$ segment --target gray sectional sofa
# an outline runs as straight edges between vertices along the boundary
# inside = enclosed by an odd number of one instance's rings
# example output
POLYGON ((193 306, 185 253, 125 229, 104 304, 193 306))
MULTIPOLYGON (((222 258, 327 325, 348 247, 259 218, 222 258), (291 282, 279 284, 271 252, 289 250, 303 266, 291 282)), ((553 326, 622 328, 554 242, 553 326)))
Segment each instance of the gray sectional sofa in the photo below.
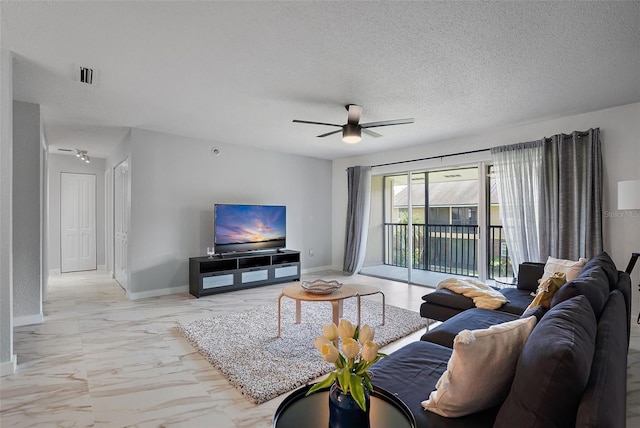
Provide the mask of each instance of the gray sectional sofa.
MULTIPOLYGON (((496 310, 498 311, 521 315, 534 298, 531 293, 536 292, 538 285, 538 280, 543 276, 545 263, 537 263, 527 262, 520 265, 518 273, 517 287, 513 288, 503 288, 498 290, 510 301, 496 310)), ((423 317, 438 321, 444 321, 468 309, 475 308, 473 301, 469 298, 453 292, 447 289, 440 289, 435 292, 427 294, 422 297, 424 301, 420 308, 420 312, 423 317)))
MULTIPOLYGON (((624 427, 626 420, 626 375, 630 320, 630 279, 627 273, 619 271, 605 252, 586 262, 577 278, 565 284, 554 296, 549 310, 534 308, 524 315, 511 308, 507 311, 453 308, 456 312, 437 327, 423 335, 422 340, 407 345, 372 366, 374 384, 396 395, 410 408, 419 427, 569 427, 624 427), (534 315, 539 319, 528 337, 518 357, 512 380, 502 399, 497 405, 459 417, 445 417, 423 409, 421 403, 429 397, 445 370, 452 354, 454 337, 461 331, 481 329, 534 315)), ((514 288, 506 294, 527 295, 532 291, 514 288)))

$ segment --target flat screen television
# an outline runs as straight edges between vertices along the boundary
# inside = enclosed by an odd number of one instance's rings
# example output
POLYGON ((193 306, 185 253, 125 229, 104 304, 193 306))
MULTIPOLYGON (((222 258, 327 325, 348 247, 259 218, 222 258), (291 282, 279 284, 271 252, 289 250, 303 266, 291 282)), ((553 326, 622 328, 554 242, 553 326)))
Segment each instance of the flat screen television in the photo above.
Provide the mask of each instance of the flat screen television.
POLYGON ((214 251, 218 254, 236 252, 267 250, 286 248, 286 206, 260 205, 214 204, 214 251))

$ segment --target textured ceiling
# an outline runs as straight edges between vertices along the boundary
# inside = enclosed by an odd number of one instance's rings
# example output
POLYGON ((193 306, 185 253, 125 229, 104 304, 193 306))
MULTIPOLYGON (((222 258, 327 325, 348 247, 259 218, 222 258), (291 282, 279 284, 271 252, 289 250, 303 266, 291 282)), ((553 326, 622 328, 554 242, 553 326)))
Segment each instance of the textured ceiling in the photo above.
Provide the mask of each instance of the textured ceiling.
POLYGON ((237 144, 330 159, 420 144, 640 101, 640 2, 148 2, 14 2, 0 1, 2 47, 15 52, 14 99, 41 104, 46 136, 51 147, 87 148, 94 157, 105 156, 131 126, 206 139, 218 144, 237 144), (364 105, 362 122, 414 117, 415 124, 375 129, 384 137, 375 139, 366 136, 356 145, 343 144, 339 134, 324 138, 314 137, 333 128, 291 123, 292 119, 345 123, 347 102, 364 105), (75 82, 75 65, 93 66, 98 72, 96 86, 75 82))

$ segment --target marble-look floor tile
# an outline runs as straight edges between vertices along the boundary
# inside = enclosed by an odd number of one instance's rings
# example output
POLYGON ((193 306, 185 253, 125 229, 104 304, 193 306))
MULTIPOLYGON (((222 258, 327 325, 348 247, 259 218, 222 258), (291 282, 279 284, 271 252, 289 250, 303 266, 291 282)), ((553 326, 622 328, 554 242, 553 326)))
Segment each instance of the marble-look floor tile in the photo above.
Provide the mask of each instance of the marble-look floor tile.
POLYGON ((89 391, 83 353, 69 353, 65 355, 58 355, 31 361, 27 364, 19 364, 15 375, 2 378, 1 391, 2 411, 0 419, 2 427, 83 426, 94 426, 94 415, 91 396, 89 391))
MULTIPOLYGON (((14 331, 14 350, 18 357, 17 373, 0 379, 0 427, 38 427, 49 426, 72 427, 90 426, 99 427, 168 427, 271 428, 274 412, 288 393, 260 405, 249 402, 177 332, 176 326, 180 323, 275 303, 283 285, 275 285, 207 296, 197 299, 186 293, 129 301, 123 289, 103 271, 55 275, 50 278, 47 300, 43 306, 44 324, 18 327, 14 331)), ((325 271, 303 276, 305 280, 334 279, 346 283, 360 283, 378 286, 385 294, 387 303, 418 312, 424 294, 433 289, 363 276, 346 277, 340 272, 325 271)), ((640 423, 640 327, 634 323, 628 361, 627 427, 640 423)), ((390 353, 407 343, 418 340, 425 331, 420 331, 386 346, 382 351, 390 353)), ((366 296, 372 300, 379 301, 379 296, 366 296)))

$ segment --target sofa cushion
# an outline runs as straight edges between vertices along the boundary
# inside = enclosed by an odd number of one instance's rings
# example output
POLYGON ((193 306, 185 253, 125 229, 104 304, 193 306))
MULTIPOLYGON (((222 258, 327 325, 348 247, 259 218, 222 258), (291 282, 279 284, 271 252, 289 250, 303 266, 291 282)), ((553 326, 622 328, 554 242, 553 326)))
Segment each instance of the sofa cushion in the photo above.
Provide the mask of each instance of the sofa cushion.
POLYGON ((544 272, 545 263, 529 262, 524 262, 519 265, 518 272, 517 288, 524 291, 535 292, 539 283, 539 281, 544 272))
POLYGON ((603 309, 609 294, 609 284, 604 270, 601 267, 593 265, 588 269, 582 271, 579 277, 564 285, 553 297, 551 305, 554 306, 561 302, 576 296, 582 295, 586 296, 593 309, 596 318, 598 320, 603 309))
POLYGON ((440 321, 445 321, 454 316, 464 311, 463 309, 452 308, 435 304, 428 302, 423 302, 420 307, 420 315, 425 318, 440 321))
POLYGON ((373 374, 372 381, 374 387, 384 389, 401 400, 408 406, 415 418, 417 427, 441 427, 456 428, 491 427, 498 409, 496 407, 465 417, 450 419, 424 410, 421 406, 421 402, 425 397, 425 389, 429 390, 434 389, 438 380, 446 369, 447 363, 453 350, 433 343, 419 341, 408 344, 374 364, 370 370, 373 374))
POLYGON ((495 422, 495 427, 513 427, 514 421, 518 421, 518 426, 566 427, 575 425, 576 414, 582 394, 589 378, 595 348, 596 332, 596 319, 590 304, 585 296, 577 296, 556 305, 543 317, 529 337, 519 358, 510 393, 501 407, 495 422))
POLYGON ((420 390, 424 387, 434 388, 439 378, 446 369, 447 363, 453 350, 433 343, 417 341, 408 344, 375 363, 371 368, 373 375, 372 380, 375 386, 380 386, 392 393, 398 393, 404 395, 415 393, 419 403, 424 397, 424 392, 420 390), (420 384, 420 389, 412 382, 407 382, 408 378, 420 384))
POLYGON ((618 273, 617 268, 615 264, 611 258, 606 252, 602 252, 587 261, 582 269, 581 273, 589 270, 594 266, 598 266, 602 268, 608 280, 610 291, 614 289, 618 281, 618 273))
POLYGON ((630 338, 630 330, 631 326, 630 322, 631 318, 631 282, 630 275, 627 273, 622 271, 618 271, 618 281, 616 285, 616 289, 620 291, 624 297, 626 305, 627 321, 627 340, 631 339, 630 338))
POLYGON ((447 289, 441 289, 427 294, 422 297, 424 301, 442 306, 464 310, 472 308, 475 308, 473 300, 460 294, 454 292, 447 289))
POLYGON ((515 320, 519 316, 504 312, 477 308, 473 308, 460 313, 450 318, 440 325, 422 335, 421 340, 427 341, 451 348, 453 348, 453 343, 454 339, 458 333, 464 330, 471 330, 487 328, 493 325, 515 320))
POLYGON ((559 259, 549 256, 546 263, 545 262, 544 272, 540 280, 540 284, 556 272, 560 272, 565 273, 567 281, 570 281, 578 276, 582 268, 588 260, 584 258, 581 258, 577 261, 563 259, 559 259))
POLYGON ((598 324, 595 353, 589 379, 578 409, 576 427, 625 427, 627 360, 627 339, 625 335, 628 324, 626 314, 626 305, 622 294, 619 290, 615 290, 610 294, 598 324))
POLYGON ((539 322, 542 317, 547 313, 548 309, 547 307, 541 306, 537 306, 530 308, 532 309, 528 309, 522 314, 521 318, 526 318, 531 316, 535 316, 538 322, 539 322))
POLYGON ((426 410, 448 417, 460 417, 493 407, 505 399, 515 372, 516 364, 525 343, 537 321, 535 316, 524 319, 519 319, 482 329, 461 331, 454 339, 454 349, 447 366, 447 370, 443 373, 436 385, 436 389, 430 393, 429 398, 421 403, 426 410))
POLYGON ((510 313, 520 316, 524 312, 534 298, 530 291, 516 288, 507 288, 499 290, 509 301, 497 310, 510 313))

